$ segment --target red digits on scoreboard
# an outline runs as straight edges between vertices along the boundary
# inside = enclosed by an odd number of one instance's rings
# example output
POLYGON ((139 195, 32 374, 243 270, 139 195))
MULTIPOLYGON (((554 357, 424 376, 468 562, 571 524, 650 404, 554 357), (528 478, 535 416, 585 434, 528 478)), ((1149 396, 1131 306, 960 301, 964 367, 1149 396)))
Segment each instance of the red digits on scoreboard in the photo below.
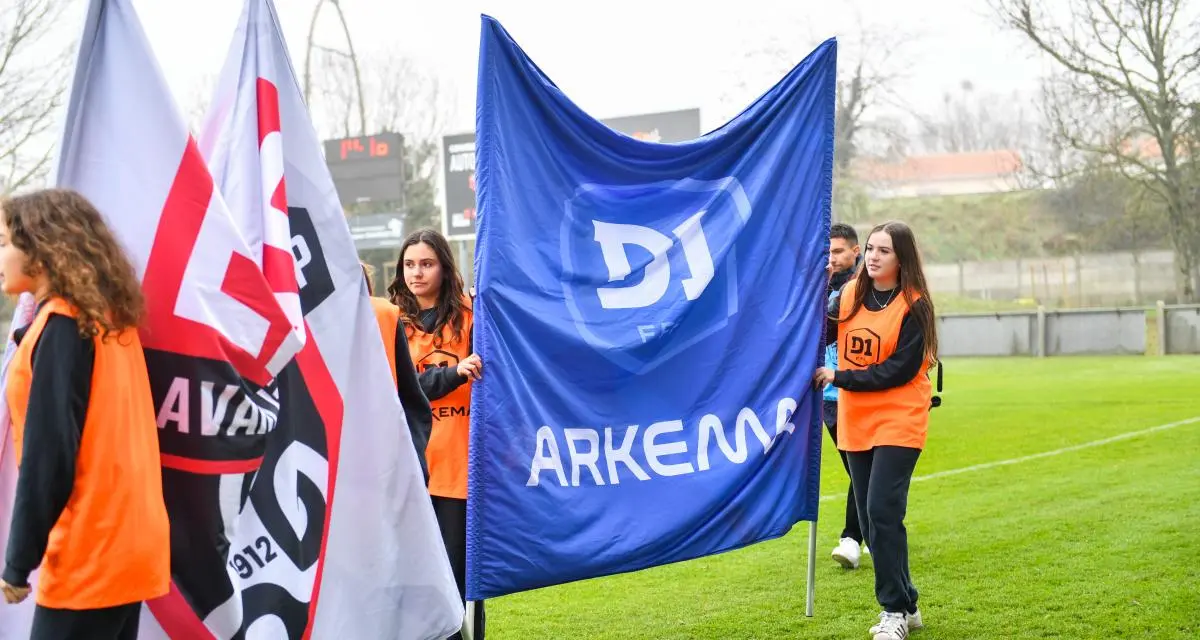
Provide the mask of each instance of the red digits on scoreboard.
POLYGON ((342 141, 340 147, 341 158, 345 160, 351 152, 357 152, 361 153, 363 150, 361 139, 357 138, 352 139, 347 139, 342 141))
POLYGON ((370 140, 370 157, 386 157, 389 151, 387 142, 381 141, 377 141, 373 136, 370 140))

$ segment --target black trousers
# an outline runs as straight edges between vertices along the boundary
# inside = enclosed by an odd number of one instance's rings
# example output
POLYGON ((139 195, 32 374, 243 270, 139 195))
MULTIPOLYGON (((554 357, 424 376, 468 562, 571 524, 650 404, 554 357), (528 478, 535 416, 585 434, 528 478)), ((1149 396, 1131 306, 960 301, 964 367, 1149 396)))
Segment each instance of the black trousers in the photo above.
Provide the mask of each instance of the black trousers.
MULTIPOLYGON (((432 502, 461 599, 465 603, 466 535, 466 500, 432 496, 432 502)), ((475 602, 475 609, 473 621, 474 640, 484 640, 485 627, 484 602, 475 602)), ((462 633, 456 633, 448 640, 462 640, 462 633)))
POLYGON ((31 640, 137 640, 141 602, 103 609, 79 610, 53 609, 36 605, 32 625, 31 640))
POLYGON ((880 446, 864 452, 848 452, 848 461, 860 522, 865 523, 865 530, 874 565, 876 598, 885 611, 913 613, 917 610, 918 591, 912 583, 909 566, 907 536, 904 520, 910 483, 921 450, 907 447, 880 446))
MULTIPOLYGON (((859 521, 859 517, 852 486, 849 486, 847 493, 844 528, 839 538, 851 538, 861 544, 864 540, 859 521)), ((837 401, 823 400, 823 414, 824 422, 836 449, 837 445, 837 401)), ((848 478, 850 478, 850 471, 846 451, 837 450, 840 456, 848 478)))

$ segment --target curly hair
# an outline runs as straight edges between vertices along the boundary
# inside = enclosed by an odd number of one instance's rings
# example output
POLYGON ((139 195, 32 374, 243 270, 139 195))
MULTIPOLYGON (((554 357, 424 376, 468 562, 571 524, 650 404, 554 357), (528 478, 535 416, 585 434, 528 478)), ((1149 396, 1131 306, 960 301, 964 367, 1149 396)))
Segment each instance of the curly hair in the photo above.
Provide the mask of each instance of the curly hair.
POLYGON ((66 189, 48 189, 10 198, 0 203, 10 242, 27 255, 26 273, 34 277, 45 272, 49 282, 49 295, 62 298, 79 311, 76 319, 81 337, 107 336, 139 326, 144 310, 144 301, 136 271, 120 244, 95 207, 79 193, 66 189))
POLYGON ((421 229, 410 234, 402 244, 397 261, 395 278, 387 289, 391 301, 401 308, 401 319, 406 328, 406 333, 410 338, 416 329, 422 327, 419 319, 420 309, 417 299, 404 281, 404 254, 409 247, 422 243, 430 247, 437 257, 441 267, 442 279, 434 324, 430 332, 434 337, 434 346, 440 348, 443 341, 442 337, 444 328, 450 326, 451 340, 462 340, 465 321, 464 282, 459 272, 449 244, 442 234, 432 229, 421 229))

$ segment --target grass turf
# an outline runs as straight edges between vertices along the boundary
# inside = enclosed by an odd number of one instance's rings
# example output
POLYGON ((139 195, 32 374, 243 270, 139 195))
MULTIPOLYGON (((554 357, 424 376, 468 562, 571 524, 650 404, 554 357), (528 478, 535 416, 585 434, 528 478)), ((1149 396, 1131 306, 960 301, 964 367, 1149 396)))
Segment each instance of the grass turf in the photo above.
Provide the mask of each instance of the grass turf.
MULTIPOLYGON (((909 500, 910 560, 927 628, 912 634, 915 640, 946 638, 1191 638, 1200 633, 1200 535, 1200 422, 1051 457, 915 482, 909 500)), ((816 616, 804 617, 807 523, 799 523, 787 537, 720 555, 632 573, 542 589, 488 601, 488 637, 494 640, 537 638, 865 638, 878 613, 869 558, 858 571, 844 571, 828 556, 841 529, 846 477, 826 435, 824 449, 818 547, 816 616)), ((1200 416, 1200 357, 955 360, 946 364, 945 406, 934 411, 928 444, 916 471, 917 476, 1035 454, 1200 416)))

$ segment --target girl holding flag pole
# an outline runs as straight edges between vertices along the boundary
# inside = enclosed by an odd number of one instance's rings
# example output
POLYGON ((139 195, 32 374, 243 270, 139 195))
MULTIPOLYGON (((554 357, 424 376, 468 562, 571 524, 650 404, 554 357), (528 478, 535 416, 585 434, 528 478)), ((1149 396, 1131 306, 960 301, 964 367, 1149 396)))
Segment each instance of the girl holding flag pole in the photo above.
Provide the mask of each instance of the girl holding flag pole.
POLYGON ((137 328, 144 304, 136 272, 95 207, 74 191, 51 189, 9 199, 0 204, 0 276, 6 295, 33 294, 38 306, 32 323, 14 333, 17 348, 8 369, 6 393, 19 472, 0 590, 9 604, 20 603, 37 587, 31 638, 118 640, 136 639, 142 601, 166 595, 170 581, 169 523, 163 497, 157 426, 147 371, 137 328), (40 566, 36 586, 28 583, 31 572, 40 566))
POLYGON ((825 339, 837 338, 838 371, 823 367, 815 372, 813 380, 818 389, 830 384, 840 389, 838 411, 838 448, 846 452, 859 519, 873 556, 876 598, 883 608, 879 622, 869 630, 875 640, 906 640, 909 630, 923 626, 917 605, 918 593, 910 577, 906 528, 904 522, 909 487, 915 466, 925 444, 932 393, 929 371, 937 361, 937 340, 934 310, 914 236, 908 225, 893 221, 873 228, 866 243, 865 264, 833 303, 825 339))
MULTIPOLYGON (((419 230, 409 235, 401 246, 395 278, 388 289, 392 302, 399 307, 412 359, 417 369, 421 387, 432 405, 433 425, 426 451, 431 499, 461 597, 465 601, 467 470, 471 381, 481 379, 483 364, 473 350, 473 311, 449 244, 441 234, 433 230, 419 230)), ((473 640, 484 640, 483 602, 474 604, 473 640)))

